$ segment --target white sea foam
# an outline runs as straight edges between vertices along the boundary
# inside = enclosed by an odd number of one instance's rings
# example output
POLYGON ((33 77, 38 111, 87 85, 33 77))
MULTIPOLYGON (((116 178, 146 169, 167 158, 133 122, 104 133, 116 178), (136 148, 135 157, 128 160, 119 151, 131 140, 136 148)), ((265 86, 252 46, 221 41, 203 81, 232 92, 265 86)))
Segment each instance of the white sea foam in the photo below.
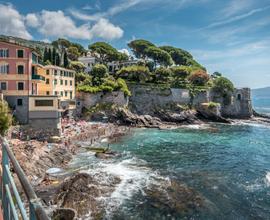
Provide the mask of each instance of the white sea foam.
POLYGON ((121 182, 116 184, 113 192, 107 195, 104 195, 98 198, 97 199, 103 203, 105 207, 107 218, 110 219, 110 214, 117 210, 126 200, 131 199, 134 194, 139 193, 145 193, 142 191, 151 184, 157 184, 162 178, 165 182, 165 178, 161 177, 159 174, 154 172, 148 167, 146 162, 134 157, 130 159, 125 159, 121 161, 116 162, 106 161, 100 161, 94 165, 94 167, 87 171, 81 171, 86 172, 96 178, 101 185, 107 185, 111 182, 113 182, 113 177, 118 177, 121 182))
POLYGON ((265 175, 266 181, 267 186, 270 186, 270 172, 267 172, 266 177, 265 175))

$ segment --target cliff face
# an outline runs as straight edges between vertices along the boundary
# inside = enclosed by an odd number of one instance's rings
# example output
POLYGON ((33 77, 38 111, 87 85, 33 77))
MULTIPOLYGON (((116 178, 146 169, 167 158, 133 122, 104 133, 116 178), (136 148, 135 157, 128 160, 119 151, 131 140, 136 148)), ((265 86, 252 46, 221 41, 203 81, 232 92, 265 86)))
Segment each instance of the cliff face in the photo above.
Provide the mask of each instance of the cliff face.
POLYGON ((122 92, 115 92, 103 94, 103 93, 92 94, 80 93, 77 95, 80 105, 78 109, 85 107, 87 108, 95 106, 97 104, 114 104, 120 107, 128 106, 131 112, 140 115, 158 116, 164 110, 179 112, 186 109, 187 106, 192 102, 193 106, 198 110, 202 103, 216 102, 220 104, 219 110, 222 117, 231 118, 249 118, 253 115, 250 93, 250 89, 246 88, 241 89, 237 89, 229 96, 225 98, 221 96, 213 91, 205 91, 197 93, 192 100, 188 89, 168 88, 164 89, 156 87, 137 85, 130 85, 129 88, 133 96, 126 98, 122 92))

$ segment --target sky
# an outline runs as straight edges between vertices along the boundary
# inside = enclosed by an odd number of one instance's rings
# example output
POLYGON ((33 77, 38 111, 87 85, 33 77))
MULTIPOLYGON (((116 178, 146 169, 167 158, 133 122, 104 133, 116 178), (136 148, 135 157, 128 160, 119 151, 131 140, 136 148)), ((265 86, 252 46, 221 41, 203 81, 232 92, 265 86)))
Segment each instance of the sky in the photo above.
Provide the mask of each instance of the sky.
POLYGON ((15 36, 24 38, 49 42, 61 37, 80 43, 86 47, 90 44, 97 41, 106 41, 118 49, 128 49, 127 42, 136 39, 145 39, 154 43, 158 46, 165 45, 170 45, 184 49, 192 53, 195 59, 207 68, 209 74, 218 71, 232 80, 237 87, 246 87, 257 88, 270 86, 270 0, 87 0, 37 0, 31 0, 23 1, 19 0, 5 1, 0 1, 0 34, 15 36))

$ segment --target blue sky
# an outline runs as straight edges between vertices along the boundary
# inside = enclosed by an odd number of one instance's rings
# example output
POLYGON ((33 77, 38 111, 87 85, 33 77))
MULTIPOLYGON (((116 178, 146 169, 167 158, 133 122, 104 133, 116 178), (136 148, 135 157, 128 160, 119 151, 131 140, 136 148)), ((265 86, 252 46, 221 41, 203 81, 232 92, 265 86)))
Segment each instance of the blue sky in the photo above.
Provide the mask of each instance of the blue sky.
POLYGON ((185 49, 191 52, 195 58, 207 68, 210 73, 217 71, 221 72, 228 77, 239 87, 249 87, 256 88, 270 86, 270 0, 91 0, 87 1, 79 0, 50 0, 28 1, 15 0, 13 1, 0 1, 0 34, 17 36, 29 39, 50 41, 60 37, 64 37, 82 44, 86 47, 91 43, 102 40, 110 43, 118 49, 127 48, 127 42, 133 39, 143 38, 151 41, 158 45, 171 45, 185 49))

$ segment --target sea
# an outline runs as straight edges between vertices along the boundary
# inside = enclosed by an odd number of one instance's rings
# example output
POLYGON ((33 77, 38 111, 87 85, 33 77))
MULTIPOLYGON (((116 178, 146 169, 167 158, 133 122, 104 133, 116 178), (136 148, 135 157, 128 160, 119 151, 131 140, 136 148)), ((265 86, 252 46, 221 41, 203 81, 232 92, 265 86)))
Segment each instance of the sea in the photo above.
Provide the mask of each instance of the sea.
MULTIPOLYGON (((92 154, 81 154, 75 158, 72 165, 76 167, 81 167, 81 171, 99 175, 100 182, 110 183, 113 179, 107 178, 113 175, 119 177, 121 181, 117 184, 111 193, 102 198, 104 213, 102 219, 147 219, 205 219, 209 220, 214 219, 243 220, 254 219, 270 219, 270 125, 238 120, 231 125, 218 124, 192 125, 164 130, 139 128, 134 130, 129 134, 110 144, 110 148, 114 151, 120 153, 121 156, 107 160, 99 160, 92 154)), ((255 103, 256 111, 270 115, 270 100, 255 103)), ((105 139, 102 144, 107 144, 105 139)))

